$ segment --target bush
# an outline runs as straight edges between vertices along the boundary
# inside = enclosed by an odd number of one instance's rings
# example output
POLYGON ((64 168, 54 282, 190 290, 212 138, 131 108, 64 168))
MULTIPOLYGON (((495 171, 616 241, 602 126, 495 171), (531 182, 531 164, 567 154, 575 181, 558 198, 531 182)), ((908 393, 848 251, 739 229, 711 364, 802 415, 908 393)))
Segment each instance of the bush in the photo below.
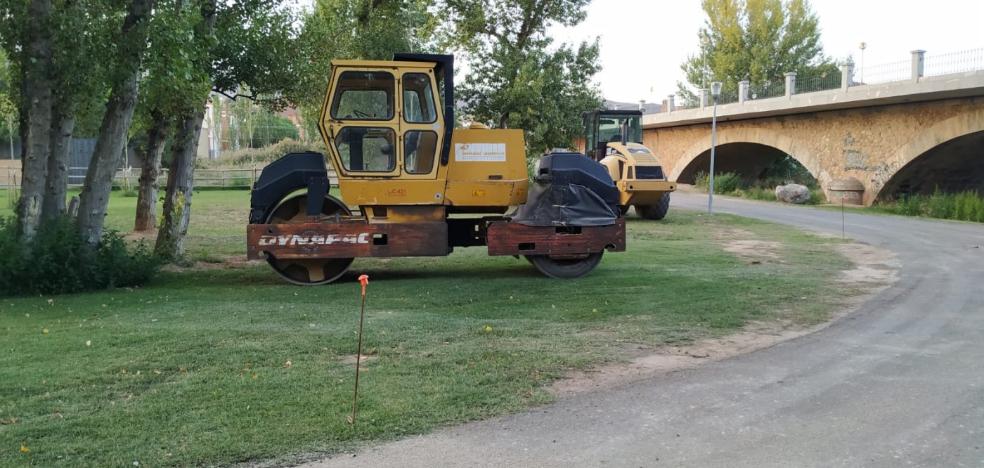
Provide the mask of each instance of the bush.
POLYGON ((14 218, 0 218, 0 283, 0 295, 58 294, 118 287, 138 286, 149 281, 158 270, 161 263, 144 243, 131 247, 115 230, 104 233, 101 243, 95 248, 89 247, 78 233, 72 220, 66 217, 43 224, 32 241, 25 244, 17 233, 17 226, 14 218))
MULTIPOLYGON (((725 172, 715 175, 715 193, 750 199, 770 201, 776 201, 775 186, 787 183, 773 179, 749 183, 743 180, 740 175, 729 172, 725 172)), ((810 189, 811 197, 805 204, 815 205, 824 203, 825 197, 822 190, 814 184, 806 186, 810 189)), ((695 175, 694 186, 707 192, 709 179, 706 173, 700 172, 695 175)))
POLYGON ((931 195, 905 195, 893 202, 887 202, 879 203, 879 208, 892 213, 911 216, 921 216, 979 222, 984 222, 984 197, 974 191, 967 191, 956 193, 944 193, 938 190, 931 195))
POLYGON ((290 139, 285 139, 273 145, 260 148, 248 148, 223 153, 218 160, 199 160, 195 166, 202 169, 224 167, 248 167, 252 166, 261 167, 289 153, 311 151, 318 152, 323 154, 327 151, 320 141, 316 143, 305 143, 290 139))
MULTIPOLYGON (((729 172, 715 174, 714 183, 715 183, 714 192, 717 194, 730 194, 736 191, 742 187, 742 182, 741 177, 737 174, 729 172)), ((709 176, 702 172, 695 175, 695 186, 706 191, 709 186, 709 176)))
POLYGON ((774 201, 776 200, 775 191, 766 187, 753 186, 735 191, 734 195, 744 198, 757 200, 774 201))
POLYGON ((299 136, 298 130, 289 119, 269 112, 263 112, 255 116, 253 136, 252 141, 248 141, 245 134, 242 143, 252 148, 259 148, 275 144, 285 139, 292 139, 296 140, 299 136))
POLYGON ((741 179, 739 175, 734 173, 726 172, 724 173, 716 174, 714 182, 715 184, 714 191, 718 194, 722 194, 733 193, 741 187, 741 179))
POLYGON ((697 172, 694 177, 694 187, 698 188, 704 191, 707 191, 709 184, 708 177, 707 173, 701 172, 697 172))

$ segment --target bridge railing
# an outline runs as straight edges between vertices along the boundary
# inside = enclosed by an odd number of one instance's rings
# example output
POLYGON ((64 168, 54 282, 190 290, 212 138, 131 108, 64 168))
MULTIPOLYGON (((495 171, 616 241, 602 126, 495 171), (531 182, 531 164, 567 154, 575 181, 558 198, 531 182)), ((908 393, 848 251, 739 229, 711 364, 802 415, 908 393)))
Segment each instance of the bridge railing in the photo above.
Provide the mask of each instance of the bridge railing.
POLYGON ((854 71, 854 81, 850 84, 853 86, 903 81, 911 78, 912 70, 912 60, 905 60, 860 67, 854 71))
POLYGON ((776 82, 766 83, 753 83, 749 85, 748 95, 748 99, 754 100, 757 99, 765 99, 782 96, 785 94, 785 83, 780 81, 776 82))
MULTIPOLYGON (((928 54, 921 50, 912 50, 910 59, 860 67, 847 63, 840 66, 840 72, 828 72, 824 75, 797 78, 796 73, 786 73, 786 81, 776 81, 765 83, 751 83, 744 81, 738 83, 738 89, 727 87, 717 99, 717 104, 740 103, 751 100, 757 100, 840 89, 846 91, 852 87, 906 81, 918 82, 920 78, 984 70, 984 48, 978 48, 946 53, 928 54)), ((707 90, 698 90, 696 102, 689 102, 685 104, 665 106, 665 113, 677 110, 708 107, 712 103, 707 90)), ((672 103, 674 95, 670 95, 667 102, 672 103)))
POLYGON ((840 88, 842 83, 841 73, 837 72, 835 73, 828 73, 824 75, 820 75, 803 79, 798 79, 795 88, 795 94, 799 94, 836 89, 840 88))
POLYGON ((721 93, 717 100, 718 105, 724 104, 735 103, 739 101, 739 94, 737 89, 722 89, 721 93))
POLYGON ((926 54, 925 59, 923 76, 935 76, 979 70, 984 70, 984 48, 973 49, 939 54, 926 54))

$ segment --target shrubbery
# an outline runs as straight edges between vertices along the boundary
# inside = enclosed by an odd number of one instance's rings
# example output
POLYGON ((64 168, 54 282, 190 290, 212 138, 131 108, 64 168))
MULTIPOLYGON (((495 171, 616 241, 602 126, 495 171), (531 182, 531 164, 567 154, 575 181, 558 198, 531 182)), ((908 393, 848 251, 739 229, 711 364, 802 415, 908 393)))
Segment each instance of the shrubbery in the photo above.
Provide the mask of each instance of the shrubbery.
POLYGON ((94 248, 87 245, 78 233, 72 220, 64 218, 48 222, 42 225, 34 239, 25 244, 17 233, 15 218, 0 218, 0 295, 55 294, 140 285, 149 281, 158 270, 161 263, 143 243, 131 247, 118 233, 111 231, 104 233, 101 244, 94 248))
POLYGON ((936 218, 962 220, 967 221, 984 222, 984 197, 974 191, 967 191, 956 193, 945 193, 937 191, 931 195, 906 195, 893 202, 878 203, 878 207, 885 211, 898 214, 913 216, 924 216, 936 218))
MULTIPOLYGON (((739 174, 729 172, 715 173, 715 193, 750 199, 776 201, 775 187, 786 183, 786 181, 774 178, 767 180, 750 183, 743 180, 739 174)), ((805 204, 822 204, 825 198, 821 190, 813 183, 803 183, 810 189, 811 199, 805 204)), ((709 179, 706 173, 700 172, 695 175, 695 186, 707 192, 709 185, 709 179)))
POLYGON ((289 153, 311 151, 318 152, 324 154, 326 150, 323 144, 319 141, 315 143, 306 143, 291 139, 285 139, 275 144, 260 148, 248 148, 226 152, 217 160, 202 161, 198 164, 201 168, 220 167, 236 167, 263 166, 289 153))

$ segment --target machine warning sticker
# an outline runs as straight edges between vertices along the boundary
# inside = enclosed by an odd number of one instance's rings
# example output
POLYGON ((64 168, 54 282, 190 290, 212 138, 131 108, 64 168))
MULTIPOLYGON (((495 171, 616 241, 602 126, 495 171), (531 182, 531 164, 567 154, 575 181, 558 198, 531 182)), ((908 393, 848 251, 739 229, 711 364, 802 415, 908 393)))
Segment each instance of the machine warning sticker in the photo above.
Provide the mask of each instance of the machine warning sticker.
POLYGON ((455 146, 455 161, 480 162, 506 162, 506 143, 457 143, 455 146))

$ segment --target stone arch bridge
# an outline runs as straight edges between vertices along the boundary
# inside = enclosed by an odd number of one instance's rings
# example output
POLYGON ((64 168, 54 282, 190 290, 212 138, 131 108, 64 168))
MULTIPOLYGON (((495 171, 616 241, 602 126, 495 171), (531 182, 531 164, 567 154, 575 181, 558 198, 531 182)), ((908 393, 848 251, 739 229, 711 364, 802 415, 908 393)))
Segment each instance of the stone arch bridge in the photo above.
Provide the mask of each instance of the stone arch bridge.
MULTIPOLYGON (((947 191, 976 190, 984 194, 984 71, 930 77, 917 76, 910 80, 874 85, 843 86, 838 89, 802 94, 787 92, 785 96, 718 105, 718 140, 716 152, 716 172, 737 172, 747 178, 755 178, 778 158, 788 155, 800 162, 817 180, 830 201, 851 200, 851 195, 864 204, 906 193, 930 193, 938 188, 947 191)), ((696 173, 708 171, 711 142, 711 106, 700 108, 670 111, 643 117, 644 143, 659 156, 669 177, 682 183, 693 183, 696 173)))

